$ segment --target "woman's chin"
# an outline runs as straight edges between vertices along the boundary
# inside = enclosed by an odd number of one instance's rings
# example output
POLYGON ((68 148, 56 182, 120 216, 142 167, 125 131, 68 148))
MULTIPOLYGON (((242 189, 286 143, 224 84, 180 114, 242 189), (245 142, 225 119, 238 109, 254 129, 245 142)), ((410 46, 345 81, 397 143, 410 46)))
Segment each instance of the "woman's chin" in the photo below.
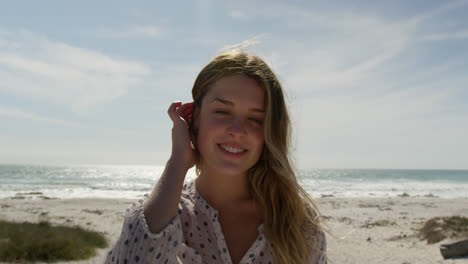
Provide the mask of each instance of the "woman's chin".
POLYGON ((221 163, 216 165, 212 167, 216 174, 218 174, 224 176, 233 176, 246 175, 248 168, 243 167, 245 166, 240 166, 239 164, 235 164, 227 162, 223 162, 221 163))

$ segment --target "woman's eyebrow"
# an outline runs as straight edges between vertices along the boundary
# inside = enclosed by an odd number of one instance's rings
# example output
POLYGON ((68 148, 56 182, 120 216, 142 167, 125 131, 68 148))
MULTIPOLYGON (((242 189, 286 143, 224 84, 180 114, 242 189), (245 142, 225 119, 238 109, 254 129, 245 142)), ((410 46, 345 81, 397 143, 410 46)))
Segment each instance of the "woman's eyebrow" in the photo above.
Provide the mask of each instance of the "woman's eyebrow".
POLYGON ((233 102, 223 99, 222 99, 218 97, 214 98, 212 102, 218 101, 224 104, 231 106, 235 105, 234 104, 233 102))
MULTIPOLYGON (((234 106, 234 103, 231 101, 217 97, 216 97, 211 101, 213 102, 217 101, 223 104, 231 106, 234 106)), ((251 108, 248 110, 261 113, 265 113, 265 110, 257 108, 251 108)))

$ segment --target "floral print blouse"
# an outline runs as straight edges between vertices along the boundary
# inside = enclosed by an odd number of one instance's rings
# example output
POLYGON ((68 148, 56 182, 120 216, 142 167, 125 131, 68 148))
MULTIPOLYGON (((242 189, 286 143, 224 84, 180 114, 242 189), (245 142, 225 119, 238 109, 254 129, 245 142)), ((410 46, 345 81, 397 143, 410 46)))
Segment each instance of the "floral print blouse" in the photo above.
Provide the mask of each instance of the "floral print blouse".
MULTIPOLYGON (((149 263, 153 264, 162 263, 182 263, 186 264, 199 263, 220 263, 233 264, 231 259, 218 218, 217 210, 211 207, 198 193, 193 182, 184 185, 177 215, 165 228, 158 233, 151 233, 145 220, 142 200, 127 209, 122 232, 119 239, 107 256, 105 263, 110 264, 149 263)), ((258 227, 259 236, 240 261, 243 264, 262 264, 275 263, 267 240, 264 235, 263 224, 258 227)), ((325 255, 326 241, 324 233, 320 231, 315 244, 320 246, 319 254, 313 254, 309 259, 309 264, 327 264, 325 255)))

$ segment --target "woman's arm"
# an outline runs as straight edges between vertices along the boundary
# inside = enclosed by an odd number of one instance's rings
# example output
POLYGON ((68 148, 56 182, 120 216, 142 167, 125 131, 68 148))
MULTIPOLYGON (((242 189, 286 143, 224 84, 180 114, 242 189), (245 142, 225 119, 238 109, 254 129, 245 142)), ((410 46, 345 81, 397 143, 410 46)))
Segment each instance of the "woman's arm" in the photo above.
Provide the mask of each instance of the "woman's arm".
POLYGON ((194 164, 194 155, 190 139, 187 121, 191 117, 193 110, 193 103, 188 103, 184 104, 178 102, 171 104, 167 112, 173 122, 172 135, 172 153, 170 158, 166 165, 165 169, 158 182, 148 198, 143 204, 145 219, 151 232, 156 233, 160 231, 176 216, 183 186, 184 180, 187 172, 194 164))
POLYGON ((171 105, 168 112, 174 124, 172 131, 172 155, 167 163, 164 171, 149 197, 132 206, 127 210, 121 234, 117 242, 108 254, 105 264, 134 262, 151 263, 176 263, 178 249, 183 239, 180 220, 177 216, 177 212, 186 173, 194 164, 194 156, 189 137, 187 122, 191 115, 193 108, 193 103, 183 104, 179 102, 171 105))
POLYGON ((169 160, 166 165, 165 169, 158 182, 148 198, 145 201, 143 205, 145 218, 149 228, 152 233, 158 233, 167 226, 169 222, 175 218, 178 208, 184 181, 187 171, 187 170, 178 164, 178 162, 173 160, 169 160))

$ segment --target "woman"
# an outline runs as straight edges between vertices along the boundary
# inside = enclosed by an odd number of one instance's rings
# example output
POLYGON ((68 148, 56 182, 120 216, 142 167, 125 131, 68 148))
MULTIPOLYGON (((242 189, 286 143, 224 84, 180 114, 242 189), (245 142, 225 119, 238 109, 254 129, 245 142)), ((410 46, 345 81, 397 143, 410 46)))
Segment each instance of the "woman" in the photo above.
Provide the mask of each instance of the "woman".
POLYGON ((229 51, 214 58, 199 74, 192 89, 193 103, 173 103, 167 111, 173 122, 172 137, 172 153, 158 182, 151 194, 144 200, 128 209, 120 239, 108 255, 105 263, 280 263, 326 263, 325 250, 325 237, 319 226, 313 203, 310 197, 298 184, 289 159, 289 144, 290 122, 281 87, 276 76, 261 58, 237 51, 229 51), (195 165, 198 177, 195 181, 184 185, 186 172, 195 165))

